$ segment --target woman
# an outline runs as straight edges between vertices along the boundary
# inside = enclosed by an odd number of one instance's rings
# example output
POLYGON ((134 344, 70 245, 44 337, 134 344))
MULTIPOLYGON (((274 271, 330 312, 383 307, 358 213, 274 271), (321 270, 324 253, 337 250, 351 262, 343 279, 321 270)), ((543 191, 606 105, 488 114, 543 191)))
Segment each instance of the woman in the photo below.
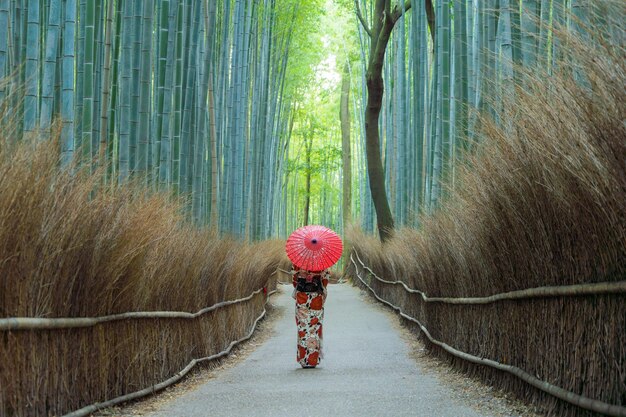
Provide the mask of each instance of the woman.
POLYGON ((322 357, 322 343, 323 337, 322 326, 324 311, 323 307, 327 294, 327 287, 330 275, 329 270, 317 271, 308 271, 293 265, 292 272, 294 291, 292 296, 296 301, 296 320, 298 336, 297 349, 297 361, 304 368, 314 368, 319 364, 322 357))

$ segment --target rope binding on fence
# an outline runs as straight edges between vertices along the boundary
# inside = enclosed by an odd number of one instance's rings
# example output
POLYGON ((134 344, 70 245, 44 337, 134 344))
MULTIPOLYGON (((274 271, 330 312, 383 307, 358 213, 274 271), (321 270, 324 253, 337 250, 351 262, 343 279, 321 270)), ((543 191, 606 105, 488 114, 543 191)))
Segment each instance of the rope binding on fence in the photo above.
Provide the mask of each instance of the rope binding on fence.
POLYGON ((546 286, 495 294, 490 296, 482 297, 430 297, 424 292, 420 290, 411 288, 405 283, 399 280, 393 281, 386 280, 375 274, 373 270, 366 266, 362 261, 354 249, 354 253, 363 269, 367 270, 372 276, 382 283, 394 285, 401 285, 409 293, 419 294, 424 302, 434 302, 452 304, 487 304, 505 300, 514 300, 536 298, 556 297, 611 294, 619 294, 626 293, 626 281, 579 284, 559 286, 546 286))
POLYGON ((62 329, 90 327, 107 322, 122 320, 137 319, 193 319, 224 307, 248 301, 261 292, 267 292, 266 287, 261 287, 246 297, 220 302, 208 307, 202 309, 194 313, 178 311, 148 311, 130 312, 97 317, 77 317, 55 318, 19 317, 6 318, 0 319, 0 331, 23 330, 52 329, 62 329))

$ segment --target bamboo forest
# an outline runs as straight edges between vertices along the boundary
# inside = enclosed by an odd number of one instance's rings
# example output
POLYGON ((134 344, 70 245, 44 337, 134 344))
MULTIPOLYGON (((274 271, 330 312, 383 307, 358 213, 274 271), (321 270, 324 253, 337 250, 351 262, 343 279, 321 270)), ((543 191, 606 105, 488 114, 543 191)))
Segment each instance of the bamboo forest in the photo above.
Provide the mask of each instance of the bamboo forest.
MULTIPOLYGON (((290 415, 303 400, 287 384, 301 384, 322 392, 320 415, 521 416, 626 416, 626 3, 622 0, 0 0, 0 417, 140 415, 290 415), (294 374, 295 326, 282 344, 282 316, 292 327, 299 269, 285 245, 297 229, 320 224, 340 236, 339 262, 329 269, 325 363, 313 371, 294 374), (190 408, 160 408, 149 399, 210 371, 203 404, 195 405, 176 388, 171 395, 190 408), (449 373, 443 388, 466 392, 423 397, 422 374, 449 373), (227 372, 252 372, 266 360, 267 364, 253 389, 219 382, 227 372), (405 354, 402 383, 387 363, 376 360, 405 354), (381 311, 388 321, 384 338, 372 327, 381 311), (398 338, 413 354, 397 353, 385 344, 398 338), (453 398, 475 408, 449 411, 453 398), (290 359, 270 362, 284 344, 290 359), (365 359, 348 366, 347 357, 362 351, 365 359), (484 403, 497 396, 499 412, 484 403), (252 414, 245 404, 265 403, 252 414)), ((321 317, 316 339, 321 351, 321 317)))

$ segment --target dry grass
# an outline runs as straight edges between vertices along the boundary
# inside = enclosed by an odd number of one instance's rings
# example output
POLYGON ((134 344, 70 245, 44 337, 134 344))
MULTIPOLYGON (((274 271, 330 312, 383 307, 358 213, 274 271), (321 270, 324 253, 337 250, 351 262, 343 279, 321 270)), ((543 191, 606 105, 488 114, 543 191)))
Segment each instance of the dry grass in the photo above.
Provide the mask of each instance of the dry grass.
MULTIPOLYGON (((96 176, 87 176, 75 170, 59 171, 57 141, 27 141, 14 145, 2 138, 0 149, 0 317, 91 317, 131 311, 197 311, 220 301, 244 297, 263 286, 275 287, 276 275, 272 275, 278 266, 287 264, 282 241, 268 241, 252 245, 221 237, 207 230, 199 230, 184 221, 179 207, 161 195, 150 195, 131 185, 121 189, 103 189, 96 176)), ((227 307, 193 320, 150 319, 113 322, 91 328, 48 331, 0 331, 0 416, 35 416, 58 415, 161 382, 180 370, 193 359, 208 356, 224 349, 230 342, 247 334, 254 320, 263 311, 265 296, 261 293, 248 302, 227 307)))
MULTIPOLYGON (((355 229, 348 236, 362 260, 381 276, 398 279, 433 296, 463 297, 482 296, 540 286, 626 280, 626 70, 625 49, 607 45, 596 37, 592 46, 564 32, 559 35, 570 52, 555 75, 531 72, 515 90, 515 104, 509 100, 500 116, 511 124, 499 127, 487 118, 482 119, 482 142, 464 168, 456 188, 434 216, 421 218, 421 230, 401 229, 385 245, 355 229), (585 73, 585 79, 578 81, 572 67, 585 73)), ((425 305, 418 296, 406 295, 401 288, 373 282, 377 292, 423 322, 436 338, 464 351, 519 367, 544 380, 578 394, 613 404, 626 406, 626 301, 624 294, 501 302, 485 306, 425 305)), ((448 358, 455 365, 544 408, 549 416, 593 415, 564 404, 507 375, 448 358)), ((443 352, 431 347, 434 353, 445 356, 443 352)))

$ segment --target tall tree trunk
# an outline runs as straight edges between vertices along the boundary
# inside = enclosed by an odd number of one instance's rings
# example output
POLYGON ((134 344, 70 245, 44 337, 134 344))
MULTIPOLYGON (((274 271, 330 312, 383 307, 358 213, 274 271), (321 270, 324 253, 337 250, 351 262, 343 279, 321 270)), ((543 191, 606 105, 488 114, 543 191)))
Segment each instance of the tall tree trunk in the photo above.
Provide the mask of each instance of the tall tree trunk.
POLYGON ((366 153, 370 188, 377 217, 377 225, 380 238, 383 242, 389 238, 394 228, 394 222, 386 192, 385 178, 380 149, 379 119, 384 92, 384 84, 382 74, 385 53, 394 25, 402 14, 412 6, 409 0, 401 9, 397 5, 391 10, 390 0, 377 0, 372 18, 373 26, 371 30, 367 26, 358 9, 359 17, 366 30, 371 37, 370 53, 366 76, 366 80, 368 95, 365 113, 366 153))
POLYGON ((379 127, 378 123, 380 112, 382 106, 383 88, 382 74, 375 75, 368 71, 368 79, 367 83, 368 95, 367 105, 365 115, 366 137, 366 154, 368 165, 369 184, 377 217, 377 224, 380 238, 383 242, 388 239, 394 227, 394 223, 386 193, 385 181, 380 149, 379 127))
MULTIPOLYGON (((411 0, 407 0, 403 5, 396 4, 393 8, 390 0, 376 0, 371 17, 372 24, 371 29, 361 13, 359 0, 355 0, 357 16, 371 40, 370 45, 370 53, 366 71, 367 101, 365 116, 366 155, 370 189, 376 213, 378 230, 381 241, 385 241, 390 237, 394 227, 394 222, 386 192, 384 170, 381 157, 380 146, 379 119, 383 101, 384 89, 382 74, 385 53, 391 33, 397 21, 412 5, 411 0)), ((424 0, 423 6, 425 10, 432 40, 435 40, 435 15, 432 0, 424 0)))

